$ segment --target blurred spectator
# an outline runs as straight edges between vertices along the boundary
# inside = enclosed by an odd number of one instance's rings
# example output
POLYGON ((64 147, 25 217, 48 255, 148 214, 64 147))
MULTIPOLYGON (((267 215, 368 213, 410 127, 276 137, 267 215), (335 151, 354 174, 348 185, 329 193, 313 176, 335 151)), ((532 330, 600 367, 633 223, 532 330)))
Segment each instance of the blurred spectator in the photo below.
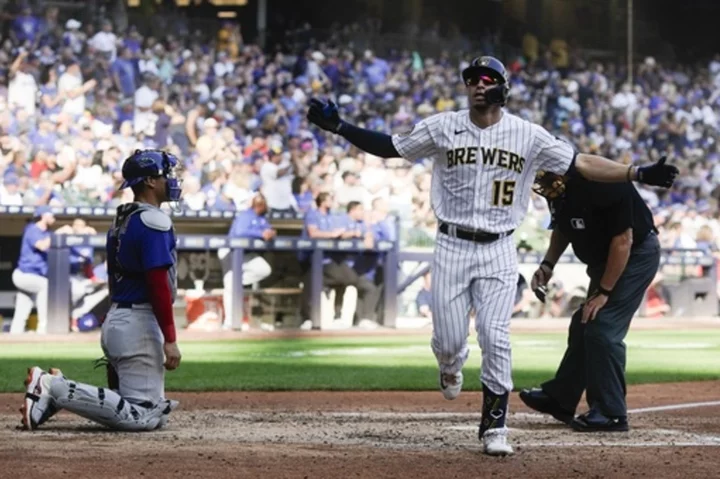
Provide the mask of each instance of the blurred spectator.
POLYGON ((3 184, 0 188, 0 205, 11 206, 23 206, 23 199, 21 194, 18 190, 19 184, 19 179, 17 175, 13 173, 4 175, 3 184))
MULTIPOLYGON (((376 289, 374 285, 351 268, 345 260, 347 255, 340 253, 325 253, 323 257, 323 284, 325 288, 345 288, 352 285, 357 289, 358 295, 356 313, 359 320, 357 324, 366 327, 376 327, 377 323, 373 321, 375 304, 373 300, 376 289)), ((306 216, 303 237, 317 239, 332 239, 365 237, 364 231, 355 228, 354 223, 358 221, 353 218, 339 218, 330 212, 336 201, 331 194, 322 192, 318 195, 316 201, 316 209, 309 212, 306 216)), ((301 299, 301 314, 304 319, 301 329, 312 329, 312 322, 310 318, 311 302, 310 292, 311 270, 307 264, 309 257, 306 252, 301 252, 298 256, 303 263, 306 271, 303 283, 303 293, 301 299)))
POLYGON ((431 273, 429 270, 423 277, 423 285, 416 297, 416 307, 418 316, 432 320, 432 307, 431 284, 431 273))
POLYGON ((35 78, 33 74, 34 68, 30 61, 30 52, 22 48, 14 61, 10 67, 7 97, 8 107, 12 110, 22 110, 31 117, 35 115, 36 109, 36 99, 38 88, 35 78))
POLYGON ((663 275, 659 271, 648 288, 646 295, 643 316, 646 317, 655 319, 663 317, 670 313, 671 309, 669 302, 669 295, 666 287, 663 283, 663 275))
POLYGON ((351 203, 356 202, 361 203, 365 203, 365 199, 367 192, 363 186, 359 184, 359 178, 357 174, 350 170, 342 172, 342 185, 337 190, 337 200, 340 207, 343 208, 347 207, 351 203))
MULTIPOLYGON (((36 331, 40 334, 47 333, 48 269, 47 249, 49 249, 52 233, 49 228, 55 223, 55 217, 49 207, 40 207, 36 211, 32 222, 28 223, 24 231, 21 242, 21 250, 17 265, 12 274, 12 282, 18 290, 16 297, 15 310, 10 329, 10 334, 22 334, 25 330, 27 321, 34 304, 36 308, 38 321, 36 331)), ((68 224, 54 232, 58 234, 72 232, 72 228, 68 224)))
POLYGON ((521 273, 518 277, 516 295, 512 315, 513 318, 525 318, 529 317, 530 307, 531 303, 533 300, 534 296, 525 278, 521 273))
POLYGON ((268 160, 263 163, 260 173, 260 178, 262 186, 261 190, 268 200, 268 206, 271 212, 282 213, 289 213, 297 210, 297 204, 292 192, 293 170, 293 166, 287 157, 279 147, 271 147, 268 156, 268 160))
POLYGON ((568 291, 565 290, 563 284, 560 280, 552 279, 549 285, 545 303, 541 305, 540 317, 549 318, 568 317, 574 312, 570 305, 571 298, 568 291))
POLYGON ((66 71, 58 78, 58 86, 59 96, 65 99, 63 103, 61 111, 69 116, 75 121, 79 120, 80 116, 85 112, 86 102, 86 94, 97 85, 97 81, 93 79, 84 82, 83 79, 79 59, 75 58, 71 58, 65 63, 66 71))
MULTIPOLYGON (((304 115, 307 99, 316 95, 336 101, 347 121, 389 133, 402 133, 437 111, 467 107, 459 74, 469 50, 492 54, 499 39, 495 33, 482 35, 478 44, 467 43, 430 57, 418 50, 380 50, 356 37, 361 30, 380 37, 377 27, 359 23, 333 27, 326 39, 310 29, 266 51, 244 39, 238 23, 229 19, 196 34, 179 34, 176 28, 145 30, 120 18, 62 18, 55 8, 34 11, 21 1, 8 24, 9 35, 0 53, 0 149, 0 203, 115 206, 133 198, 115 190, 123 158, 137 147, 168 148, 185 160, 186 207, 194 209, 248 209, 253 194, 262 191, 271 210, 310 212, 320 192, 334 192, 339 208, 358 200, 368 209, 379 198, 399 217, 403 241, 426 245, 433 241, 436 227, 429 196, 432 164, 421 160, 415 164, 363 154, 340 138, 309 127, 304 115), (93 162, 95 150, 108 151, 107 143, 117 148, 116 159, 93 162)), ((717 212, 720 188, 720 55, 703 64, 665 64, 651 57, 639 59, 632 83, 614 61, 587 61, 558 36, 546 49, 531 31, 525 34, 518 55, 502 58, 511 72, 512 91, 506 110, 542 125, 578 148, 639 166, 665 155, 682 170, 671 191, 636 185, 657 218, 664 247, 695 247, 701 227, 708 226, 716 244, 720 228, 717 212)), ((547 208, 533 196, 523 231, 533 250, 545 249, 547 208)), ((437 45, 453 42, 433 27, 427 33, 437 45)), ((170 16, 159 7, 154 26, 170 16)))
MULTIPOLYGON (((266 217, 268 209, 266 201, 262 195, 258 194, 253 198, 251 207, 235 217, 228 234, 229 238, 250 238, 270 241, 276 236, 276 232, 269 224, 266 217)), ((223 327, 230 328, 232 324, 233 308, 239 306, 233 303, 233 285, 232 254, 230 248, 217 251, 223 267, 223 298, 224 316, 223 327)), ((247 251, 244 255, 242 274, 243 286, 252 286, 256 287, 258 283, 269 276, 272 272, 269 264, 260 254, 247 251)))
MULTIPOLYGON (((362 315, 354 318, 353 324, 362 329, 374 329, 378 327, 375 315, 380 297, 379 290, 374 283, 374 273, 378 263, 376 253, 336 253, 331 255, 333 260, 346 265, 352 269, 363 282, 364 291, 357 291, 364 296, 358 300, 364 302, 365 308, 359 308, 358 313, 362 315)), ((346 231, 341 235, 341 239, 353 239, 361 241, 366 249, 372 249, 375 244, 375 238, 374 231, 365 221, 366 214, 362 202, 352 201, 346 205, 347 213, 339 218, 337 224, 346 231)), ((335 298, 336 318, 340 316, 344 289, 339 288, 335 298)))

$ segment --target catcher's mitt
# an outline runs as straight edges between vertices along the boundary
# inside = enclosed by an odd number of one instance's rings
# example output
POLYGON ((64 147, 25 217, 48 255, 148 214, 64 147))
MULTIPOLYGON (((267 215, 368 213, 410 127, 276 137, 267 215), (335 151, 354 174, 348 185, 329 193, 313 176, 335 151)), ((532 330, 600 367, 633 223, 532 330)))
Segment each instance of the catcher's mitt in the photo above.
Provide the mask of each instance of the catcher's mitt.
POLYGON ((107 380, 107 387, 112 390, 117 391, 119 388, 119 379, 116 372, 114 368, 106 357, 103 357, 95 360, 94 365, 95 363, 94 370, 102 366, 106 366, 107 380))

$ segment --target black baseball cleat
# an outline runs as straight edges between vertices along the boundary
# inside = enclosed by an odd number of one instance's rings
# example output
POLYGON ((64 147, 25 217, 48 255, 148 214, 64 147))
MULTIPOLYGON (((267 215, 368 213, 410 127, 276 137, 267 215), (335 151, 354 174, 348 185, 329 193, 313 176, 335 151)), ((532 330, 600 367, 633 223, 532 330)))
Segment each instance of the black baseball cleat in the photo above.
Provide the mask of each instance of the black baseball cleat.
POLYGON ((584 414, 577 416, 571 423, 571 427, 577 432, 625 432, 629 431, 629 426, 626 417, 609 417, 604 415, 596 410, 591 409, 584 414))
POLYGON ((548 395, 540 388, 534 388, 532 389, 523 389, 519 394, 520 398, 526 406, 538 412, 550 415, 557 420, 569 426, 573 420, 573 413, 565 410, 561 407, 557 401, 548 395))

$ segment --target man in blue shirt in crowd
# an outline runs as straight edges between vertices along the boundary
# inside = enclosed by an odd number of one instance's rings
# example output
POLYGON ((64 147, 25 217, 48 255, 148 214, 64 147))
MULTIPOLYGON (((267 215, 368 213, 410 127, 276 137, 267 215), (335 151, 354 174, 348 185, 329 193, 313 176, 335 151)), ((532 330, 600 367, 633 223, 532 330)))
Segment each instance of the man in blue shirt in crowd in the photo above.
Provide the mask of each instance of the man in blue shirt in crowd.
MULTIPOLYGON (((352 239, 362 239, 366 248, 370 249, 374 247, 375 243, 382 235, 377 225, 370 225, 365 222, 365 209, 359 201, 350 201, 347 206, 347 213, 339 217, 338 223, 348 234, 352 239)), ((368 252, 336 253, 337 261, 343 261, 360 276, 370 282, 374 284, 379 258, 379 254, 373 251, 368 252)), ((378 325, 374 316, 379 302, 380 292, 379 288, 375 287, 368 291, 365 300, 371 316, 367 318, 358 318, 356 325, 363 329, 375 329, 378 325)), ((336 313, 342 306, 344 292, 345 288, 338 288, 335 300, 336 313)))
MULTIPOLYGON (((371 220, 371 228, 373 232, 375 242, 386 241, 394 242, 397 241, 397 233, 394 218, 389 215, 389 208, 387 200, 379 196, 372 201, 371 220)), ((384 266, 384 262, 386 253, 376 253, 370 257, 370 253, 367 258, 374 257, 373 268, 365 272, 364 276, 368 279, 373 282, 377 289, 377 302, 375 311, 378 322, 382 323, 384 320, 384 303, 380 301, 384 288, 384 279, 385 275, 384 266)), ((398 277, 402 277, 402 271, 398 265, 398 277)))
MULTIPOLYGON (((229 232, 229 238, 248 238, 268 241, 276 237, 276 232, 270 225, 266 217, 268 207, 264 196, 259 193, 253 198, 250 208, 239 213, 235 218, 229 232)), ((246 251, 244 255, 242 278, 244 286, 255 285, 270 275, 272 271, 268 262, 260 254, 246 251)), ((232 270, 232 256, 229 249, 225 248, 218 252, 224 270, 223 283, 223 295, 224 317, 223 327, 229 328, 232 322, 233 295, 232 270)))
POLYGON ((12 282, 18 290, 13 318, 10 330, 11 335, 24 333, 27 320, 35 303, 38 320, 36 331, 40 334, 45 334, 47 330, 48 270, 48 250, 50 246, 52 234, 50 228, 56 220, 49 206, 44 205, 36 208, 33 221, 26 226, 22 237, 20 256, 16 267, 12 274, 12 282))
MULTIPOLYGON (((354 286, 358 292, 358 297, 356 313, 358 319, 357 326, 372 327, 374 313, 373 295, 376 289, 373 284, 350 267, 344 260, 344 255, 328 253, 323 256, 323 283, 325 287, 337 288, 341 287, 354 286)), ((334 198, 330 193, 322 192, 316 198, 316 209, 308 212, 305 218, 305 224, 302 237, 313 239, 356 239, 362 236, 357 230, 348 230, 349 222, 333 216, 330 211, 334 203, 334 198)), ((301 299, 301 314, 305 321, 301 324, 301 329, 311 329, 310 310, 311 303, 310 288, 312 270, 309 265, 305 263, 306 272, 303 282, 303 291, 301 299)), ((309 258, 309 252, 304 252, 299 255, 301 262, 306 262, 309 258)))

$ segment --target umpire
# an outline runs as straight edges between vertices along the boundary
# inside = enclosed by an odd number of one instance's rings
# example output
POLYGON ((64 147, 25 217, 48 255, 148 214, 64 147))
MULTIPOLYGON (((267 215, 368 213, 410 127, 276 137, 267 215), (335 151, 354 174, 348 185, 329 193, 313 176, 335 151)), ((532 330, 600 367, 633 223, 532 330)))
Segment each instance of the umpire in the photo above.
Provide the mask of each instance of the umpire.
POLYGON ((660 247, 651 213, 632 183, 616 184, 591 182, 579 176, 568 178, 541 171, 537 175, 533 190, 547 199, 552 213, 551 241, 543 261, 533 277, 531 287, 542 301, 554 266, 569 244, 580 261, 586 264, 590 282, 587 301, 572 315, 567 349, 554 378, 533 389, 520 391, 520 398, 529 407, 539 412, 549 414, 580 432, 611 431, 628 431, 625 381, 626 349, 624 342, 630 323, 659 267, 660 247), (573 418, 584 390, 590 411, 573 418))

